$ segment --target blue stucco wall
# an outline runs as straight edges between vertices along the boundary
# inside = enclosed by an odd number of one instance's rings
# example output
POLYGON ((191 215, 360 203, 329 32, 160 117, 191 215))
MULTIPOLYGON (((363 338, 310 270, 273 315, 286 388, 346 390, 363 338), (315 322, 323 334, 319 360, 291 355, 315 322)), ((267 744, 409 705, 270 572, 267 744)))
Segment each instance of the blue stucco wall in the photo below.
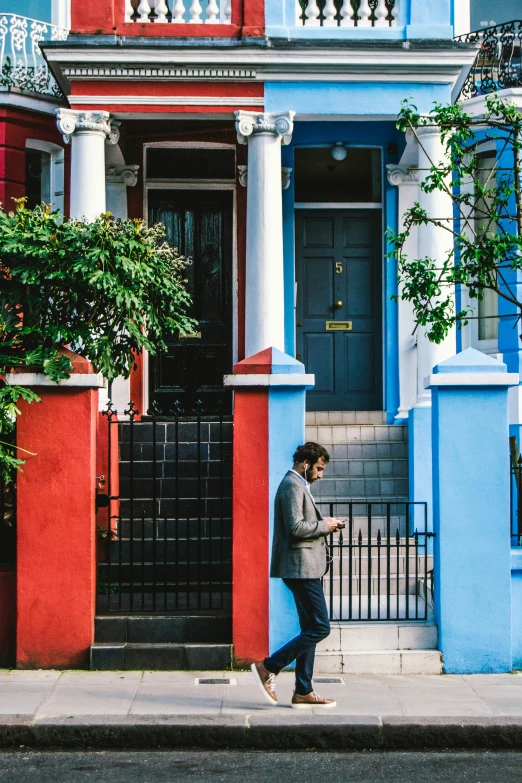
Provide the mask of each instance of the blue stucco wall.
POLYGON ((311 115, 320 117, 337 116, 369 118, 395 118, 400 108, 401 100, 410 97, 421 112, 428 112, 436 101, 451 103, 451 84, 441 84, 417 83, 405 80, 404 82, 351 82, 347 83, 329 82, 312 83, 306 82, 269 82, 265 84, 265 111, 285 111, 292 110, 305 117, 311 115))
MULTIPOLYGON (((272 388, 269 393, 269 491, 270 525, 270 551, 272 542, 274 521, 274 500, 279 484, 286 473, 292 466, 292 456, 296 447, 304 442, 305 404, 305 390, 290 388, 272 388)), ((292 595, 280 579, 270 579, 269 612, 269 644, 271 653, 299 632, 299 623, 292 595)))
MULTIPOLYGON (((508 428, 507 380, 505 386, 453 386, 432 388, 433 492, 435 547, 435 613, 439 631, 439 647, 444 657, 444 668, 447 673, 473 673, 506 672, 511 670, 511 589, 508 428)), ((505 372, 505 366, 472 348, 437 366, 437 370, 467 373, 505 372)))
POLYGON ((0 13, 12 13, 45 22, 51 22, 51 0, 16 0, 16 3, 11 0, 0 0, 0 13))

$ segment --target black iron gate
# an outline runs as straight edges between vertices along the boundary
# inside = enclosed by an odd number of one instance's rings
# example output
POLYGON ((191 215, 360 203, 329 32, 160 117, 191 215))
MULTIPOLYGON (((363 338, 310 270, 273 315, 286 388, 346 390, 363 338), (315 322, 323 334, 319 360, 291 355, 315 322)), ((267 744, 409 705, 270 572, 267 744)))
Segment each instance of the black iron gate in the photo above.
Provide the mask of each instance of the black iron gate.
POLYGON ((206 610, 229 610, 231 605, 231 572, 232 419, 230 415, 207 416, 201 413, 181 416, 148 415, 140 420, 131 402, 123 419, 119 419, 110 402, 106 414, 108 421, 108 467, 98 499, 98 507, 107 507, 106 523, 98 527, 98 612, 176 612, 206 610))
POLYGON ((423 502, 391 501, 353 501, 349 499, 338 499, 334 502, 317 500, 323 514, 346 520, 346 529, 329 537, 329 568, 323 583, 331 620, 349 621, 427 621, 433 613, 434 584, 433 579, 433 533, 428 530, 427 504, 423 502))

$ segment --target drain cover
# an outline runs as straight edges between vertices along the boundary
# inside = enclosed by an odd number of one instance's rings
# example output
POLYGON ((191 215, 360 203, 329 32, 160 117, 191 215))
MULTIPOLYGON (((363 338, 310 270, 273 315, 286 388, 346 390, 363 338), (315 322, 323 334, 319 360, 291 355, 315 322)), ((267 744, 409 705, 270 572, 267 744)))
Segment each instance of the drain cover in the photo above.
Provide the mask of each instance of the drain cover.
POLYGON ((237 685, 237 678, 195 678, 194 682, 197 686, 199 684, 206 685, 237 685))
POLYGON ((331 677, 333 678, 324 677, 322 678, 314 678, 314 683, 323 684, 332 683, 341 684, 345 684, 344 678, 340 677, 331 677))

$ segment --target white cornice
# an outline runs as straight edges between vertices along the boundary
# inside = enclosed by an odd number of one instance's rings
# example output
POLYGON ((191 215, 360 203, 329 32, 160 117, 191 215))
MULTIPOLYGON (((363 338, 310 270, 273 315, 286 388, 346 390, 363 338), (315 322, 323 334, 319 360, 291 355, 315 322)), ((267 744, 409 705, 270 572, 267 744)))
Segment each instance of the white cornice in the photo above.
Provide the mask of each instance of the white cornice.
POLYGON ((46 50, 46 57, 63 84, 70 79, 167 79, 254 79, 260 81, 372 81, 379 77, 388 82, 414 81, 455 84, 463 68, 469 68, 475 57, 475 50, 442 50, 388 49, 377 46, 371 49, 335 48, 285 49, 220 49, 209 47, 198 49, 156 48, 152 46, 140 48, 100 47, 81 49, 65 45, 61 47, 46 50), (230 75, 216 75, 221 71, 230 75))

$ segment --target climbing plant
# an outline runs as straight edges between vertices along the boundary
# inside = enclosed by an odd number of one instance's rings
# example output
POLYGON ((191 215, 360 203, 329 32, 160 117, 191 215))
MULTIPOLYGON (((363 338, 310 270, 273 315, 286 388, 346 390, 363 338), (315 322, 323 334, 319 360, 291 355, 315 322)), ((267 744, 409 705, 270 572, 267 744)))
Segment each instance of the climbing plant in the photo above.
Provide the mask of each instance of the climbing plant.
POLYGON ((485 97, 485 112, 480 116, 469 115, 461 103, 449 106, 435 104, 429 115, 421 115, 409 101, 404 101, 398 117, 398 128, 413 135, 429 159, 429 171, 419 186, 426 194, 438 190, 447 194, 450 206, 449 215, 431 215, 416 202, 404 215, 402 232, 387 232, 393 249, 389 255, 397 260, 402 299, 412 302, 416 324, 424 328, 429 340, 440 343, 454 325, 461 326, 476 316, 473 301, 482 301, 488 289, 510 304, 511 313, 520 319, 522 314, 521 287, 512 283, 512 271, 522 271, 522 113, 512 104, 493 95, 485 97), (430 257, 410 258, 405 251, 405 246, 413 228, 429 224, 451 235, 451 247, 443 258, 430 257), (440 129, 443 151, 442 160, 431 160, 423 144, 421 129, 427 125, 440 129), (493 143, 496 154, 489 170, 481 172, 479 162, 481 146, 486 142, 493 143), (454 303, 456 286, 466 287, 472 304, 457 310, 454 303))

